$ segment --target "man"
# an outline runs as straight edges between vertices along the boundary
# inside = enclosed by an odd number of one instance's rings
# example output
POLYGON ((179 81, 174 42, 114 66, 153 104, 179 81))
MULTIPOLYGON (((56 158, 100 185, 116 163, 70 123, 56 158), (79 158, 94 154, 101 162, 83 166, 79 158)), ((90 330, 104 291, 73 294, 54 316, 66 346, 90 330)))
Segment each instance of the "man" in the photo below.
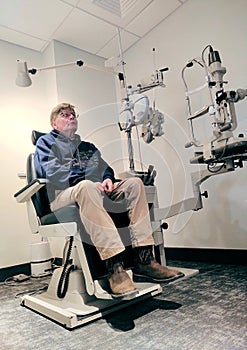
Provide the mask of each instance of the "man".
POLYGON ((51 210, 53 211, 75 202, 78 204, 81 219, 86 231, 97 250, 101 259, 105 261, 108 272, 108 278, 112 296, 116 298, 121 298, 138 293, 135 284, 124 269, 121 254, 125 249, 124 245, 116 228, 111 218, 103 205, 103 197, 107 197, 108 201, 117 203, 121 202, 126 205, 130 222, 129 227, 131 243, 134 250, 134 262, 133 275, 143 281, 163 282, 176 279, 184 275, 179 272, 160 265, 155 261, 152 250, 154 244, 148 206, 145 195, 145 189, 141 180, 134 177, 116 183, 113 169, 103 160, 99 151, 92 143, 82 141, 77 133, 78 122, 74 106, 68 103, 62 103, 51 110, 50 121, 53 129, 50 133, 40 137, 36 145, 35 158, 35 165, 38 176, 49 179, 47 187, 51 210))

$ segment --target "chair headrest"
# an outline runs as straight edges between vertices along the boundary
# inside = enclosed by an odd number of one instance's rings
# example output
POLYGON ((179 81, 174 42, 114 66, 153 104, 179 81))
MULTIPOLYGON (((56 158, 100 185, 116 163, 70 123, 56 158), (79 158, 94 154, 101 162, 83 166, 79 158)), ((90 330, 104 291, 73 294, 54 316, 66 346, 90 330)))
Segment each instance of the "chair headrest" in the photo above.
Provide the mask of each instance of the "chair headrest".
POLYGON ((38 132, 40 131, 33 130, 31 136, 31 138, 33 145, 36 145, 37 142, 40 137, 46 134, 47 133, 38 132))

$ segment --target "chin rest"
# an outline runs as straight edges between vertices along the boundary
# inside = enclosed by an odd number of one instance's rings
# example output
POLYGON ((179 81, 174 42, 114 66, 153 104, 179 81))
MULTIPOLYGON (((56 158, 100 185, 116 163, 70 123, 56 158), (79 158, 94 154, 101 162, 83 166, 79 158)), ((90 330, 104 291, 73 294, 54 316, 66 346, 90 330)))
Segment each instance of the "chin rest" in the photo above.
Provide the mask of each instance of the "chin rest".
POLYGON ((213 159, 210 159, 207 161, 204 160, 204 156, 203 152, 198 152, 195 157, 193 157, 190 161, 191 164, 203 164, 212 162, 212 161, 216 163, 221 163, 230 159, 234 161, 246 161, 247 159, 247 139, 241 138, 236 138, 238 139, 234 139, 230 142, 216 145, 212 150, 213 159))

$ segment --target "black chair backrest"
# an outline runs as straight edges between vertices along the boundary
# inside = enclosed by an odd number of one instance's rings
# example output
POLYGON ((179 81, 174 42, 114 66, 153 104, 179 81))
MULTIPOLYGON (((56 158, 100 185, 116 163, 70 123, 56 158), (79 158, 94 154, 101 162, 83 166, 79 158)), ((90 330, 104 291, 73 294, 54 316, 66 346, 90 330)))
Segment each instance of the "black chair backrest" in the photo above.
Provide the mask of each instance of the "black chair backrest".
POLYGON ((47 133, 39 132, 40 131, 33 130, 31 136, 31 138, 33 145, 37 145, 36 144, 39 138, 40 137, 46 134, 47 133))
MULTIPOLYGON (((44 186, 37 192, 32 196, 32 201, 35 208, 37 214, 40 218, 50 213, 51 212, 47 193, 46 186, 44 186)), ((27 163, 26 173, 27 175, 27 180, 28 184, 32 182, 33 180, 37 179, 37 175, 34 163, 34 155, 33 153, 28 156, 27 163)), ((35 130, 33 130, 31 136, 32 142, 35 146, 37 141, 40 136, 45 135, 45 133, 42 133, 35 130)))

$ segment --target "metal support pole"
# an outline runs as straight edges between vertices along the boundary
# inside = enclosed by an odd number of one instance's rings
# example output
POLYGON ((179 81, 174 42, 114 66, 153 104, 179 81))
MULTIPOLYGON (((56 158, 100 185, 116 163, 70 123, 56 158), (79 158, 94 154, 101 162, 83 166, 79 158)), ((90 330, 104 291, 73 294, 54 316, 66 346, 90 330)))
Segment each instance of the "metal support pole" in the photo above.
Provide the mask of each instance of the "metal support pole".
POLYGON ((128 145, 129 161, 129 163, 130 167, 129 167, 131 172, 134 172, 135 171, 133 155, 133 148, 131 136, 131 130, 129 130, 127 131, 128 145))

